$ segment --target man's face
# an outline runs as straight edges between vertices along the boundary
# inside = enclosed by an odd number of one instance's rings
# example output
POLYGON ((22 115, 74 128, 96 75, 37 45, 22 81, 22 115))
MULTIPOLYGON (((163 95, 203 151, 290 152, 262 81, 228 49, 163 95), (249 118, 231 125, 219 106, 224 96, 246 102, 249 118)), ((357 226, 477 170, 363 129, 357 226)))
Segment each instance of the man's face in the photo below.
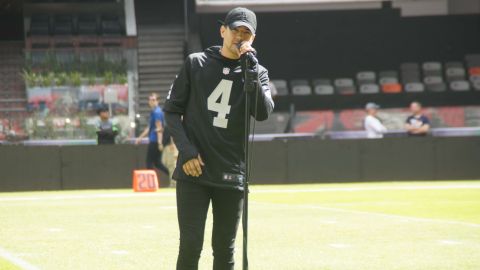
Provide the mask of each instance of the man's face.
POLYGON ((421 109, 421 106, 417 103, 412 103, 410 106, 410 110, 413 114, 417 114, 420 113, 421 109))
POLYGON ((157 106, 158 105, 158 101, 156 97, 154 96, 150 96, 149 99, 149 104, 150 108, 153 108, 157 106))
POLYGON ((255 37, 250 31, 247 27, 241 26, 231 30, 228 26, 221 26, 220 30, 223 41, 223 47, 230 51, 234 55, 240 56, 237 44, 248 41, 248 42, 252 43, 255 37))
POLYGON ((371 115, 375 116, 377 113, 377 109, 370 108, 372 109, 367 109, 367 113, 370 115, 371 115))
POLYGON ((109 112, 107 111, 103 111, 99 113, 101 114, 99 115, 102 120, 106 120, 109 119, 109 112))

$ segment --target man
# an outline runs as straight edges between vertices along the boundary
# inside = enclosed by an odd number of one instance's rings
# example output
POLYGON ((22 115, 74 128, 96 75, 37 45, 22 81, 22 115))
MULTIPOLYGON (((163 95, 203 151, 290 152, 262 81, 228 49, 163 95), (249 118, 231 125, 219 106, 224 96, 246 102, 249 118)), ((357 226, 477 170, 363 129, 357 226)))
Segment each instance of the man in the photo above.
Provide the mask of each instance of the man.
POLYGON ((384 133, 388 132, 387 131, 386 127, 385 127, 377 116, 378 110, 380 106, 372 102, 368 103, 367 102, 366 108, 365 106, 367 116, 365 117, 364 121, 364 125, 365 129, 367 132, 367 138, 372 138, 370 139, 379 138, 383 138, 384 133))
POLYGON ((254 40, 257 23, 255 14, 246 8, 235 8, 228 13, 220 28, 220 34, 223 39, 223 45, 210 47, 203 52, 189 55, 174 83, 165 104, 166 122, 179 151, 177 166, 173 176, 177 181, 177 210, 180 233, 180 244, 176 270, 189 270, 198 269, 198 263, 203 243, 206 217, 211 200, 212 203, 213 219, 212 245, 214 258, 213 270, 234 270, 234 250, 236 234, 243 207, 243 192, 245 172, 244 148, 245 128, 245 96, 243 79, 252 105, 249 114, 259 121, 267 119, 274 105, 270 94, 268 72, 263 66, 252 64, 242 67, 242 61, 248 52, 255 52, 251 45, 254 40))
POLYGON ((156 168, 161 171, 168 175, 168 170, 161 162, 163 147, 162 139, 163 139, 164 114, 158 104, 160 99, 156 93, 152 93, 149 97, 149 105, 152 110, 150 114, 149 124, 136 140, 135 143, 139 144, 142 138, 146 137, 148 134, 149 142, 147 150, 146 165, 147 169, 152 169, 156 168))
POLYGON ((430 122, 428 118, 424 115, 422 113, 422 105, 418 102, 412 102, 410 106, 410 110, 412 113, 412 115, 408 117, 406 121, 405 128, 406 129, 409 136, 425 136, 428 134, 430 127, 430 122))
POLYGON ((110 116, 109 111, 107 106, 103 105, 97 109, 97 114, 99 115, 100 119, 97 125, 97 142, 99 145, 106 144, 115 144, 115 138, 118 134, 118 129, 113 123, 110 119, 110 116))

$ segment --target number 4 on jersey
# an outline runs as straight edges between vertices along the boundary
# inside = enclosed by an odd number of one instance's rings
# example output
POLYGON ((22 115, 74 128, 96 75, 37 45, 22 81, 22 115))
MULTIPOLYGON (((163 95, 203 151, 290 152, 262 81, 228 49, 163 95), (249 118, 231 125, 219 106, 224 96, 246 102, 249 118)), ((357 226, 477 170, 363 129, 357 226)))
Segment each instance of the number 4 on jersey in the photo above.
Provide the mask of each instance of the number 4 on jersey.
POLYGON ((229 101, 232 88, 233 81, 229 80, 222 79, 210 95, 207 100, 208 106, 208 110, 213 111, 218 113, 218 116, 214 117, 213 124, 214 126, 222 128, 227 128, 228 123, 228 119, 226 117, 230 112, 231 107, 228 103, 229 101))

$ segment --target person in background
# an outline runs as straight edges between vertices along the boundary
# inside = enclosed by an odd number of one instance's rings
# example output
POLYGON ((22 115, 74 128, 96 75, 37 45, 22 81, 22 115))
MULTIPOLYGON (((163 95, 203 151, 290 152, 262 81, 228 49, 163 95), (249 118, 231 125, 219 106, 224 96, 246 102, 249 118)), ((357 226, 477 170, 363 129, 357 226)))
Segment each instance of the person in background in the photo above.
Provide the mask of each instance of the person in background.
POLYGON ((149 105, 152 110, 150 114, 149 124, 136 140, 134 144, 139 144, 142 138, 146 137, 148 134, 149 142, 147 150, 146 165, 147 169, 152 169, 156 168, 161 171, 168 175, 169 173, 168 169, 161 163, 162 157, 162 152, 164 148, 163 143, 164 114, 158 103, 159 103, 159 98, 156 93, 152 93, 149 97, 149 105))
POLYGON ((370 139, 379 138, 383 138, 383 134, 387 132, 387 128, 383 125, 381 121, 377 116, 378 110, 380 106, 372 102, 371 102, 367 104, 366 105, 365 109, 367 115, 364 120, 364 125, 365 129, 367 132, 367 138, 372 138, 370 139))
POLYGON ((108 107, 104 105, 101 105, 97 110, 97 114, 99 115, 100 119, 98 123, 97 124, 97 141, 98 145, 111 144, 115 144, 115 138, 118 134, 119 132, 118 128, 114 125, 110 118, 110 115, 108 107))
POLYGON ((405 128, 409 136, 425 136, 428 134, 430 127, 430 122, 428 118, 424 115, 422 113, 422 105, 418 102, 415 101, 410 104, 410 110, 412 113, 412 115, 408 117, 406 121, 405 128))

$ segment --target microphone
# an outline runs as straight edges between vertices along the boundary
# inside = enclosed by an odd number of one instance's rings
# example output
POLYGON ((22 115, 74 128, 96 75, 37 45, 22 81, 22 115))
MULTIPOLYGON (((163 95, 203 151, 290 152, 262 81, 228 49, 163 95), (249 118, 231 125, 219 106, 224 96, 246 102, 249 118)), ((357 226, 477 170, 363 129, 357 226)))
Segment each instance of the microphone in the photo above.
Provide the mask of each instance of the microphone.
MULTIPOLYGON (((241 55, 241 59, 242 57, 246 57, 250 62, 253 66, 257 64, 258 64, 258 59, 256 57, 256 52, 255 50, 253 51, 249 51, 241 55)), ((243 42, 239 42, 241 43, 236 44, 238 50, 240 50, 241 46, 245 43, 243 42)))

